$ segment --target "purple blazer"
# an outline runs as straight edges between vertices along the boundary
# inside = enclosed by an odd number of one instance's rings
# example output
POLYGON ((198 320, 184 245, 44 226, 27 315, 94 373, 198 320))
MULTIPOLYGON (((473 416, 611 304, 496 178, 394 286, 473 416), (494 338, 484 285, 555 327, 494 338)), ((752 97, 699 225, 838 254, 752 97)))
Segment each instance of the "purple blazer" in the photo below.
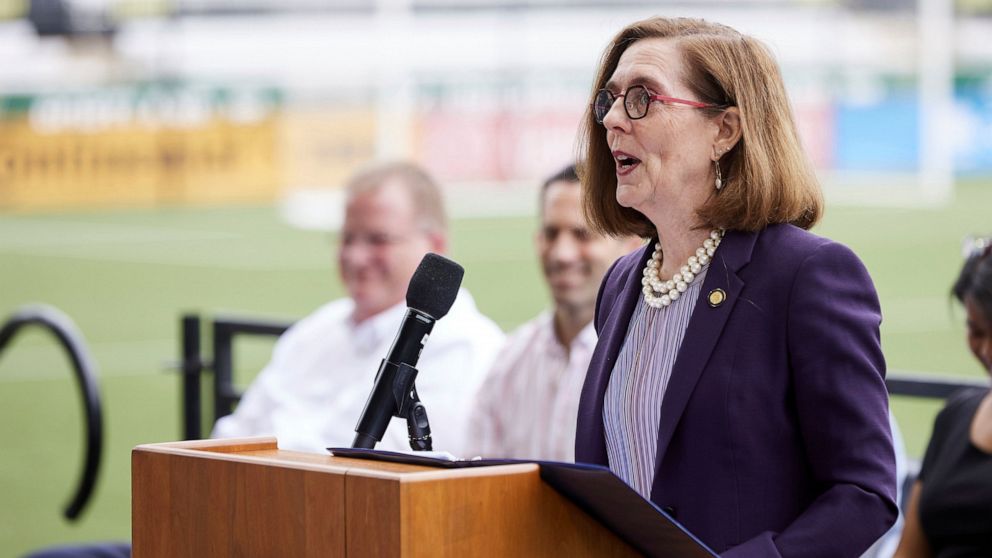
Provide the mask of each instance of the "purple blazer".
MULTIPOLYGON (((887 395, 879 331, 881 315, 876 292, 864 265, 848 248, 790 225, 773 225, 757 233, 728 232, 713 258, 688 325, 661 407, 654 482, 650 499, 722 556, 857 557, 885 532, 897 519, 895 463, 887 412, 887 395), (709 305, 709 293, 722 288, 727 299, 718 305, 709 305)), ((600 289, 595 321, 599 337, 581 395, 576 438, 576 461, 608 465, 603 419, 604 395, 641 290, 641 276, 653 243, 618 260, 608 272, 600 289)))

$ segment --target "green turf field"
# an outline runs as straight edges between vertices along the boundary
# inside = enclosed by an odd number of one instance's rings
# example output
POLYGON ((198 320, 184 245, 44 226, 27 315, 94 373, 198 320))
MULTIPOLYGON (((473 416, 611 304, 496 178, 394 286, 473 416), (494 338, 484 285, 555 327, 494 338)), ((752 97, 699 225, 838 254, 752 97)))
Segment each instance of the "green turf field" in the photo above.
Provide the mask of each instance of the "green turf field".
MULTIPOLYGON (((0 316, 5 317, 22 304, 41 301, 58 307, 73 318, 86 337, 100 370, 106 424, 104 461, 94 500, 78 525, 68 525, 59 514, 76 481, 82 455, 80 407, 67 363, 46 332, 24 331, 0 359, 0 556, 16 556, 27 550, 61 542, 129 538, 129 449, 140 443, 174 440, 180 436, 179 377, 167 367, 179 354, 178 318, 182 312, 231 313, 289 319, 299 317, 341 292, 333 272, 332 235, 294 230, 282 223, 274 207, 256 207, 63 214, 38 216, 0 215, 0 316)), ((962 315, 945 296, 961 262, 960 240, 966 233, 992 233, 992 181, 962 181, 953 206, 940 209, 892 209, 831 207, 816 232, 846 242, 864 259, 878 286, 884 312, 883 341, 890 369, 975 376, 982 374, 965 347, 962 315)), ((537 313, 546 302, 530 240, 536 223, 532 218, 455 220, 452 256, 466 267, 465 285, 473 292, 481 309, 507 330, 537 313)), ((894 407, 912 456, 921 455, 937 404, 895 400, 894 407)), ((272 348, 267 341, 238 344, 239 382, 247 383, 272 348)))

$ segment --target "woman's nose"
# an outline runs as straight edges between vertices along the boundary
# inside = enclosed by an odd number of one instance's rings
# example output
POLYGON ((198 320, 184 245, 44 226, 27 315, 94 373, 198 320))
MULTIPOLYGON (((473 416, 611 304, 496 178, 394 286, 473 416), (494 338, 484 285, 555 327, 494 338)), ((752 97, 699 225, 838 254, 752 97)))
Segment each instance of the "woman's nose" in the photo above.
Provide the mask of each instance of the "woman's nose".
POLYGON ((623 97, 617 97, 606 114, 603 119, 603 125, 608 129, 622 128, 627 124, 629 124, 629 119, 625 111, 623 97))

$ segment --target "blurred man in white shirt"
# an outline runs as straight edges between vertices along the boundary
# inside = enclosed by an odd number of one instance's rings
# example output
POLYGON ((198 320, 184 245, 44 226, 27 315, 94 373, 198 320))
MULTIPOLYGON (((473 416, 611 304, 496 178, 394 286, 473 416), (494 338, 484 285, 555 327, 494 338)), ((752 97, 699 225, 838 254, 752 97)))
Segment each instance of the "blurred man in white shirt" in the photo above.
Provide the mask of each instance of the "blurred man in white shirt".
MULTIPOLYGON (((350 446, 355 436, 355 429, 381 361, 385 357, 406 312, 405 297, 410 279, 426 252, 445 253, 448 246, 447 221, 438 185, 421 169, 408 163, 391 163, 370 168, 354 177, 347 186, 345 216, 337 254, 340 277, 350 297, 329 302, 290 328, 277 342, 271 360, 248 389, 233 414, 219 419, 214 428, 213 437, 276 435, 280 448, 320 452, 331 446, 350 446)), ((462 288, 448 315, 438 321, 418 363, 417 391, 430 419, 434 449, 461 453, 472 395, 478 387, 505 337, 496 324, 479 313, 470 294, 462 288)), ((394 418, 377 449, 409 450, 405 419, 394 418)))
POLYGON ((613 239, 591 232, 583 216, 579 183, 574 166, 569 166, 547 180, 542 186, 540 201, 541 226, 536 238, 536 246, 554 306, 512 332, 476 397, 467 444, 470 453, 490 458, 507 457, 564 461, 574 461, 574 442, 578 401, 585 375, 596 341, 596 334, 592 324, 599 285, 606 271, 616 259, 642 245, 638 238, 613 239))

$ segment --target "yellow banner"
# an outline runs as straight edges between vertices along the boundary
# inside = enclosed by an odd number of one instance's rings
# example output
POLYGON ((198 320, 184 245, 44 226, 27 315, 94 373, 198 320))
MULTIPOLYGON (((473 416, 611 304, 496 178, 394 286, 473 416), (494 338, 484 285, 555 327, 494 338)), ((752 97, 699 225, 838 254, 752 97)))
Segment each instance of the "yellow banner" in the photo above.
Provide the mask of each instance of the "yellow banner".
POLYGON ((265 203, 274 200, 284 189, 340 186, 356 167, 374 158, 375 115, 368 106, 345 106, 330 101, 306 107, 283 108, 281 92, 271 89, 239 89, 189 85, 159 85, 151 84, 49 94, 0 97, 0 210, 17 211, 226 203, 233 202, 265 203))
POLYGON ((0 209, 26 210, 84 207, 143 206, 170 204, 271 200, 281 183, 276 146, 278 116, 274 113, 259 121, 247 124, 235 123, 215 117, 196 127, 167 129, 147 127, 136 124, 118 126, 94 132, 67 130, 47 132, 37 130, 26 117, 0 121, 0 209))

